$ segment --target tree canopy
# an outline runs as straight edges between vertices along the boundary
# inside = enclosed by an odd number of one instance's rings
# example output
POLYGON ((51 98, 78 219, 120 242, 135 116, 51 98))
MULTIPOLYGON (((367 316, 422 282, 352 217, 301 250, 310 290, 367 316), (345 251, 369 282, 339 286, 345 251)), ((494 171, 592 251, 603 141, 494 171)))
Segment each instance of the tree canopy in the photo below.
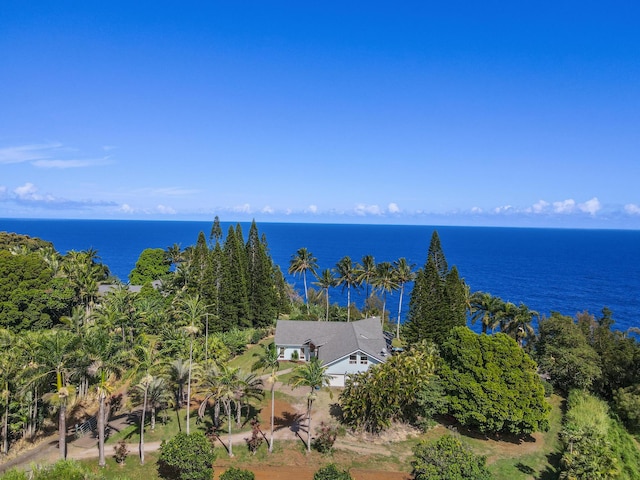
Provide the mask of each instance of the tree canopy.
POLYGON ((442 347, 441 352, 443 363, 440 372, 447 395, 448 413, 463 425, 475 428, 482 432, 491 433, 529 434, 533 432, 547 429, 550 406, 544 396, 544 388, 538 375, 536 363, 518 345, 513 339, 502 333, 493 335, 477 334, 465 327, 455 327, 442 347))

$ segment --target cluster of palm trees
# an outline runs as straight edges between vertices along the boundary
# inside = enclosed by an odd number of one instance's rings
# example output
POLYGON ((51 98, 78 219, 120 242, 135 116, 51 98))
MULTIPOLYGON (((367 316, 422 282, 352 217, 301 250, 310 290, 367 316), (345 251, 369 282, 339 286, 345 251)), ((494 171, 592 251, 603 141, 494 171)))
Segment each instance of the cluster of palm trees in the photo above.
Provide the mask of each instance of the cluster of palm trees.
POLYGON ((364 255, 360 263, 354 263, 349 256, 342 257, 332 269, 325 269, 318 273, 317 258, 306 248, 301 248, 291 257, 288 273, 295 275, 301 275, 303 279, 305 302, 309 314, 309 291, 307 281, 307 272, 315 277, 314 285, 320 288, 323 293, 325 304, 325 320, 329 320, 329 289, 336 287, 341 287, 343 294, 346 289, 347 299, 347 321, 350 321, 352 289, 364 288, 367 299, 376 292, 382 293, 382 318, 384 322, 386 315, 386 296, 396 291, 400 291, 400 296, 397 317, 397 329, 399 330, 405 287, 415 279, 415 265, 410 263, 403 257, 392 263, 387 261, 376 263, 374 257, 370 255, 364 255))
POLYGON ((502 332, 507 334, 515 339, 521 347, 529 340, 535 336, 535 330, 532 324, 534 318, 538 320, 540 316, 538 312, 530 309, 523 303, 517 306, 511 302, 506 302, 501 299, 486 292, 477 291, 470 295, 468 305, 470 316, 472 323, 480 322, 483 333, 493 332, 497 327, 502 332))

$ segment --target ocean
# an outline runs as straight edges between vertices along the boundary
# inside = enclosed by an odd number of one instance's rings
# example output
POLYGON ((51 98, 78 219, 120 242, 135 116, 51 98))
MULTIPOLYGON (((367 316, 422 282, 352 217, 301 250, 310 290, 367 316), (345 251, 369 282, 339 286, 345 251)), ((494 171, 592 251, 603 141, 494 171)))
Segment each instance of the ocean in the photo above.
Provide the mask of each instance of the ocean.
MULTIPOLYGON (((515 304, 523 303, 547 317, 553 311, 572 316, 585 310, 598 316, 605 305, 613 311, 614 327, 621 330, 640 326, 640 231, 622 230, 540 229, 483 227, 413 226, 276 223, 258 223, 259 232, 266 235, 272 259, 279 265, 287 280, 302 294, 302 279, 287 274, 290 259, 300 247, 306 247, 318 260, 318 271, 332 267, 346 254, 359 263, 364 255, 372 255, 377 262, 387 261, 392 262, 403 256, 417 268, 424 265, 432 232, 437 229, 448 264, 456 267, 472 291, 485 291, 515 304)), ((59 252, 94 248, 113 274, 125 282, 144 248, 166 248, 176 243, 183 248, 195 244, 199 232, 203 231, 208 238, 212 222, 166 221, 0 219, 0 230, 38 237, 51 242, 59 252)), ((397 292, 387 296, 387 308, 396 319, 399 296, 397 292)), ((334 288, 330 293, 332 302, 346 304, 346 295, 334 288)), ((405 295, 402 318, 406 317, 409 296, 405 295)), ((361 307, 364 299, 362 293, 353 300, 361 307)), ((225 235, 229 226, 236 223, 221 222, 225 235)), ((246 239, 250 224, 241 223, 246 239)))

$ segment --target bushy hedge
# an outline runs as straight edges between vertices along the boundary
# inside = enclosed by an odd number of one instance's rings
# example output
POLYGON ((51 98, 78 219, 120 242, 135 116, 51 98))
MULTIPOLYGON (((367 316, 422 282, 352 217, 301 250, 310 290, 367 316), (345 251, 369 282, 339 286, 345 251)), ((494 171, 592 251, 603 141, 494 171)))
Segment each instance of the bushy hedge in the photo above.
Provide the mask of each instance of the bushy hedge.
POLYGON ((35 469, 30 473, 20 470, 15 469, 7 471, 4 475, 0 476, 0 480, 103 480, 105 477, 101 475, 91 473, 85 468, 77 462, 73 460, 60 460, 54 464, 40 467, 35 469))
POLYGON ((412 462, 414 480, 488 480, 492 478, 485 465, 487 460, 484 456, 476 455, 457 438, 451 435, 446 435, 433 442, 422 441, 414 449, 415 458, 412 462))
POLYGON ((210 480, 213 475, 213 470, 212 465, 215 459, 215 455, 213 451, 213 446, 203 433, 199 432, 195 432, 188 435, 185 433, 179 433, 173 438, 167 442, 162 442, 160 454, 158 461, 158 470, 161 477, 166 479, 189 480, 210 480))
POLYGON ((235 467, 231 467, 220 476, 220 480, 254 480, 255 478, 254 473, 248 470, 236 468, 235 467))
POLYGON ((353 478, 348 471, 339 469, 335 464, 329 464, 315 472, 313 480, 353 480, 353 478))

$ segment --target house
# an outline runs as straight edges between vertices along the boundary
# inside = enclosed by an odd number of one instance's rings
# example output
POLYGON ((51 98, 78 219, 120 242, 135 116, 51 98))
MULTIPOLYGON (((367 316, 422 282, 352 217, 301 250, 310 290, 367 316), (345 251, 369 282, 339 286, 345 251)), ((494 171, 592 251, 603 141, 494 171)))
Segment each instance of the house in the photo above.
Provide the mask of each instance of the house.
POLYGON ((292 360, 309 361, 313 356, 317 356, 327 368, 327 373, 332 376, 331 386, 344 386, 346 375, 365 371, 372 365, 383 363, 388 355, 389 343, 383 332, 380 320, 377 316, 352 322, 324 322, 280 320, 276 324, 275 343, 281 360, 292 360))

